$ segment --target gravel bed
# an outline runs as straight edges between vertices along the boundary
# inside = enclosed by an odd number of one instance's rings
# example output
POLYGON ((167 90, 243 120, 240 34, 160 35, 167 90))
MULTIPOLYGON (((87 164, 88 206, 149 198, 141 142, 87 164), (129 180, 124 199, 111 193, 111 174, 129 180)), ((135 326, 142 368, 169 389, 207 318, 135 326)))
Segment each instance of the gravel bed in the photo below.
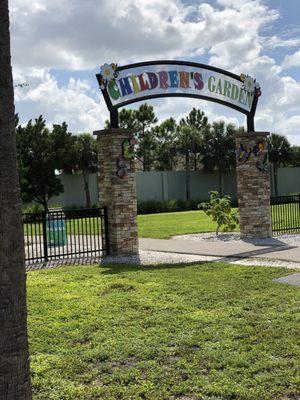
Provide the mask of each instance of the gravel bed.
POLYGON ((172 237, 173 240, 188 240, 197 241, 220 242, 225 242, 238 243, 245 242, 254 244, 259 245, 280 246, 293 245, 300 246, 300 234, 287 234, 274 236, 273 238, 266 238, 262 239, 256 238, 249 238, 245 239, 240 237, 240 233, 233 232, 227 233, 221 233, 217 235, 213 232, 208 233, 194 234, 180 235, 172 237))
POLYGON ((300 269, 300 263, 289 262, 289 261, 265 259, 253 258, 247 258, 243 259, 230 257, 204 256, 173 253, 150 251, 140 251, 138 256, 126 256, 116 257, 108 256, 101 260, 101 264, 104 265, 113 263, 118 264, 146 265, 163 264, 189 263, 206 262, 223 262, 233 264, 252 266, 279 267, 278 268, 300 269))
MULTIPOLYGON (((233 264, 256 266, 261 266, 282 267, 294 269, 300 269, 300 259, 299 263, 280 260, 255 258, 239 258, 212 256, 208 256, 185 254, 141 250, 138 256, 132 256, 114 257, 110 256, 102 258, 96 255, 83 257, 81 256, 70 259, 64 259, 34 264, 27 263, 26 267, 27 271, 33 270, 55 268, 62 265, 81 265, 98 263, 104 265, 112 263, 139 265, 170 264, 179 263, 214 262, 225 262, 233 264)), ((292 245, 300 247, 300 234, 287 234, 265 239, 259 239, 255 238, 249 239, 242 239, 239 233, 221 233, 217 236, 212 232, 210 233, 194 234, 174 236, 172 240, 190 240, 197 241, 220 242, 240 243, 244 242, 251 243, 258 245, 279 246, 285 246, 292 245)))
POLYGON ((295 269, 300 269, 300 262, 296 263, 287 261, 252 258, 248 258, 244 259, 229 257, 206 256, 172 253, 140 250, 139 256, 123 256, 118 257, 108 256, 103 258, 95 257, 80 257, 72 259, 64 259, 28 265, 26 267, 27 272, 36 270, 57 268, 64 265, 68 266, 75 265, 100 264, 100 265, 119 264, 142 265, 169 264, 212 262, 224 262, 234 264, 249 266, 273 267, 295 269))

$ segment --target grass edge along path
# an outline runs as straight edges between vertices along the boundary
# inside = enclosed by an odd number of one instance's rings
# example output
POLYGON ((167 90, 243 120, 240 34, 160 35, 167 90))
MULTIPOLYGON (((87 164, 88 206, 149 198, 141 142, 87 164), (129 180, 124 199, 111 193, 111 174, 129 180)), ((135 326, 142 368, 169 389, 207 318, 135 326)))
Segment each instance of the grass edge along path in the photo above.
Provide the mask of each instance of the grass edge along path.
POLYGON ((286 274, 287 269, 249 267, 225 264, 203 263, 191 265, 165 265, 142 267, 122 265, 67 267, 31 272, 27 276, 28 287, 29 331, 34 400, 89 400, 94 399, 117 400, 173 400, 177 399, 226 400, 297 400, 300 388, 299 307, 300 295, 299 288, 273 282, 272 279, 286 274))

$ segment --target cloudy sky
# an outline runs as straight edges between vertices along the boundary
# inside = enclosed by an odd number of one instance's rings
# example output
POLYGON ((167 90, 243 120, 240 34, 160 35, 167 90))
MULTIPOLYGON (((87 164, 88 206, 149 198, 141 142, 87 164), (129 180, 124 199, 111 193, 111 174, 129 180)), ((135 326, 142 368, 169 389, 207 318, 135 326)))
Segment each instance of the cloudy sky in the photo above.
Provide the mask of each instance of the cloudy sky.
MULTIPOLYGON (((10 0, 12 58, 15 84, 29 83, 27 87, 16 87, 15 92, 16 109, 23 123, 42 114, 49 123, 67 122, 70 130, 75 133, 92 131, 103 128, 108 113, 95 78, 100 66, 106 62, 116 62, 120 65, 147 60, 172 59, 193 61, 213 65, 239 74, 245 73, 257 78, 263 88, 256 115, 256 130, 270 131, 285 134, 293 144, 300 144, 300 0, 77 0, 10 0)), ((152 101, 159 119, 171 116, 179 118, 187 114, 193 106, 204 110, 211 120, 222 119, 245 125, 245 116, 223 106, 195 99, 166 98, 152 101)))

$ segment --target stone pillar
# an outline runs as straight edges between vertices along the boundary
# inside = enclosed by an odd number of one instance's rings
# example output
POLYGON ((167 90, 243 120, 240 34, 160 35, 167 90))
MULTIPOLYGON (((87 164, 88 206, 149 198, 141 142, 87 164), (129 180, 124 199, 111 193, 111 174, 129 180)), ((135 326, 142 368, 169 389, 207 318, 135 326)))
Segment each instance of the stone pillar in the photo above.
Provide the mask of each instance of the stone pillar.
POLYGON ((99 170, 98 174, 99 196, 99 201, 101 206, 108 206, 109 255, 133 255, 138 254, 137 212, 136 184, 135 175, 135 163, 133 159, 128 156, 128 153, 124 153, 124 140, 127 144, 133 139, 134 131, 127 129, 112 128, 94 132, 97 137, 99 170))
POLYGON ((240 231, 242 237, 251 237, 264 238, 272 236, 271 210, 270 201, 270 176, 267 152, 267 138, 270 133, 264 132, 247 132, 236 136, 236 145, 237 165, 236 169, 237 175, 238 200, 240 221, 240 231))

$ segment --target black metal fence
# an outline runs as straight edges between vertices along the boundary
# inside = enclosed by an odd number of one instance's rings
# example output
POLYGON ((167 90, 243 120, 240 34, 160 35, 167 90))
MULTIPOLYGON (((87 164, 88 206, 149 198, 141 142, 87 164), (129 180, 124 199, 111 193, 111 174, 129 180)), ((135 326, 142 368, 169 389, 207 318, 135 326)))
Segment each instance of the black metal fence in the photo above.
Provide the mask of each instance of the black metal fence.
POLYGON ((283 196, 275 197, 271 197, 272 224, 273 233, 300 233, 300 194, 298 195, 283 196))
POLYGON ((23 223, 25 246, 25 259, 27 264, 32 264, 67 258, 73 258, 81 257, 96 258, 109 253, 108 242, 108 234, 107 207, 99 208, 63 211, 61 210, 53 210, 48 212, 28 213, 23 213, 23 223))

